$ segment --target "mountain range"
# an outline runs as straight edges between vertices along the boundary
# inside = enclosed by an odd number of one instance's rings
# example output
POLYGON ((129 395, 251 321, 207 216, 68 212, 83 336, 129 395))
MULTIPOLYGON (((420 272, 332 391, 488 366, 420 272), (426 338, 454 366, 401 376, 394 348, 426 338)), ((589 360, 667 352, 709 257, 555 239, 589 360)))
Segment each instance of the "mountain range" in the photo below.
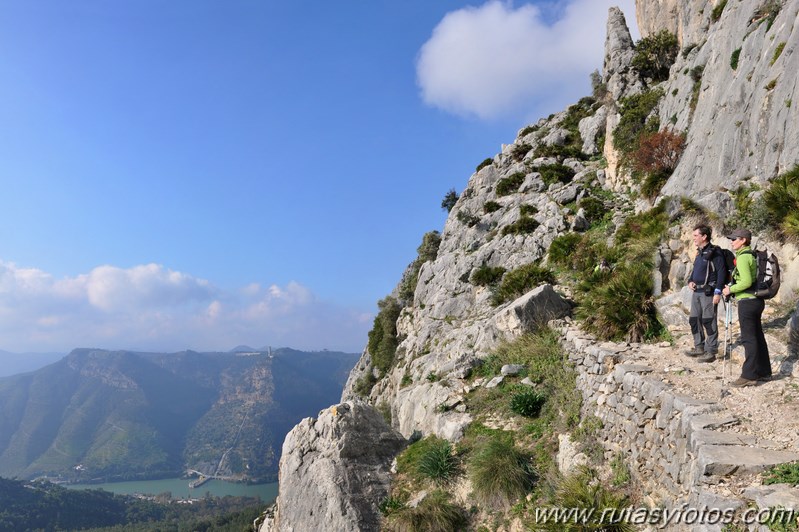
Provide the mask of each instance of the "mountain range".
POLYGON ((347 375, 359 355, 331 351, 305 352, 284 348, 274 350, 219 353, 180 352, 176 353, 149 353, 77 348, 59 361, 29 373, 0 378, 0 476, 25 478, 48 477, 71 481, 142 479, 181 475, 188 470, 229 479, 255 482, 276 480, 280 448, 287 431, 302 418, 316 415, 320 409, 338 400, 347 375))

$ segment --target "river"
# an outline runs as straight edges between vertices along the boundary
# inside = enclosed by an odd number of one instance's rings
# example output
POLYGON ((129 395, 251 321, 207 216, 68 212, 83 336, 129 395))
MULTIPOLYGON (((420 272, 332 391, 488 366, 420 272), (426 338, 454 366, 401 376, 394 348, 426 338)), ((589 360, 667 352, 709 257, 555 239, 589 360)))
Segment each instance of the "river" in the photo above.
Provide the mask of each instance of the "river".
POLYGON ((166 492, 170 492, 173 498, 199 498, 204 496, 207 492, 214 496, 221 497, 225 495, 259 497, 266 504, 270 504, 276 499, 278 492, 278 482, 272 483, 252 485, 234 483, 213 479, 194 489, 189 488, 189 479, 174 478, 170 479, 143 481, 134 481, 92 484, 73 484, 64 486, 74 489, 101 489, 118 494, 133 494, 138 493, 156 495, 166 492))

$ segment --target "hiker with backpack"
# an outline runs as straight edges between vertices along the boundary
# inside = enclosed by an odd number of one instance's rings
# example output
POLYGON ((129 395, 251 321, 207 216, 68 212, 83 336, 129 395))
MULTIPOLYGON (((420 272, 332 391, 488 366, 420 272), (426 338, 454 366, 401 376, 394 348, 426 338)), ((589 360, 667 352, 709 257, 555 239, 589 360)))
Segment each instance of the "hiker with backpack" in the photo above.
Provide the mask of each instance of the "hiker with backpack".
MULTIPOLYGON (((765 305, 764 298, 772 298, 773 294, 761 295, 759 284, 763 284, 765 264, 759 269, 759 255, 751 250, 751 231, 744 229, 736 229, 727 237, 732 241, 731 246, 736 255, 732 284, 725 287, 722 292, 725 297, 734 296, 738 306, 741 341, 744 347, 745 357, 740 377, 730 384, 735 387, 753 386, 760 380, 769 380, 772 374, 768 346, 765 339, 761 320, 765 305)), ((779 276, 777 264, 777 280, 779 276)))
POLYGON ((711 244, 712 229, 708 225, 700 224, 695 226, 692 235, 694 243, 698 250, 688 287, 693 291, 689 321, 695 347, 684 354, 695 358, 700 362, 713 362, 716 358, 718 351, 718 335, 717 308, 727 276, 727 268, 723 252, 719 247, 711 244))

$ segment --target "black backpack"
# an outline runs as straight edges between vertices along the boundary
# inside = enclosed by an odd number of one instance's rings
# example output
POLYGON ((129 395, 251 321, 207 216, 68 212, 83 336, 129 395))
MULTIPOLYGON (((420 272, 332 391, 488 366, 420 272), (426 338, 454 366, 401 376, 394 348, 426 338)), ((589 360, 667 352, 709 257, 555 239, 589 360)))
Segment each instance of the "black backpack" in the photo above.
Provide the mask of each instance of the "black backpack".
POLYGON ((713 246, 708 258, 708 275, 706 279, 709 277, 709 273, 714 267, 712 260, 715 257, 716 253, 721 253, 724 258, 725 268, 726 271, 717 273, 716 282, 716 286, 720 288, 732 283, 732 273, 735 267, 735 255, 731 250, 714 245, 713 246))
POLYGON ((754 289, 754 295, 759 298, 764 299, 771 299, 776 295, 779 289, 781 280, 781 272, 779 263, 777 257, 772 253, 760 250, 758 251, 747 251, 755 257, 757 269, 756 279, 750 291, 754 289))

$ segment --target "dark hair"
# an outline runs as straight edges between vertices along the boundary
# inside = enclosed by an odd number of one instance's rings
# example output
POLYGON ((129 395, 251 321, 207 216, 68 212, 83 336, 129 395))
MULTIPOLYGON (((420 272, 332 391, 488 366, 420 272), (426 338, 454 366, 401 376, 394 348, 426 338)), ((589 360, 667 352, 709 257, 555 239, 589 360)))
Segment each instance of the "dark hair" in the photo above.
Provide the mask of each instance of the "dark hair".
POLYGON ((708 240, 709 241, 710 241, 712 234, 712 228, 707 225, 703 224, 697 224, 694 228, 695 231, 699 231, 701 235, 706 236, 708 240))

